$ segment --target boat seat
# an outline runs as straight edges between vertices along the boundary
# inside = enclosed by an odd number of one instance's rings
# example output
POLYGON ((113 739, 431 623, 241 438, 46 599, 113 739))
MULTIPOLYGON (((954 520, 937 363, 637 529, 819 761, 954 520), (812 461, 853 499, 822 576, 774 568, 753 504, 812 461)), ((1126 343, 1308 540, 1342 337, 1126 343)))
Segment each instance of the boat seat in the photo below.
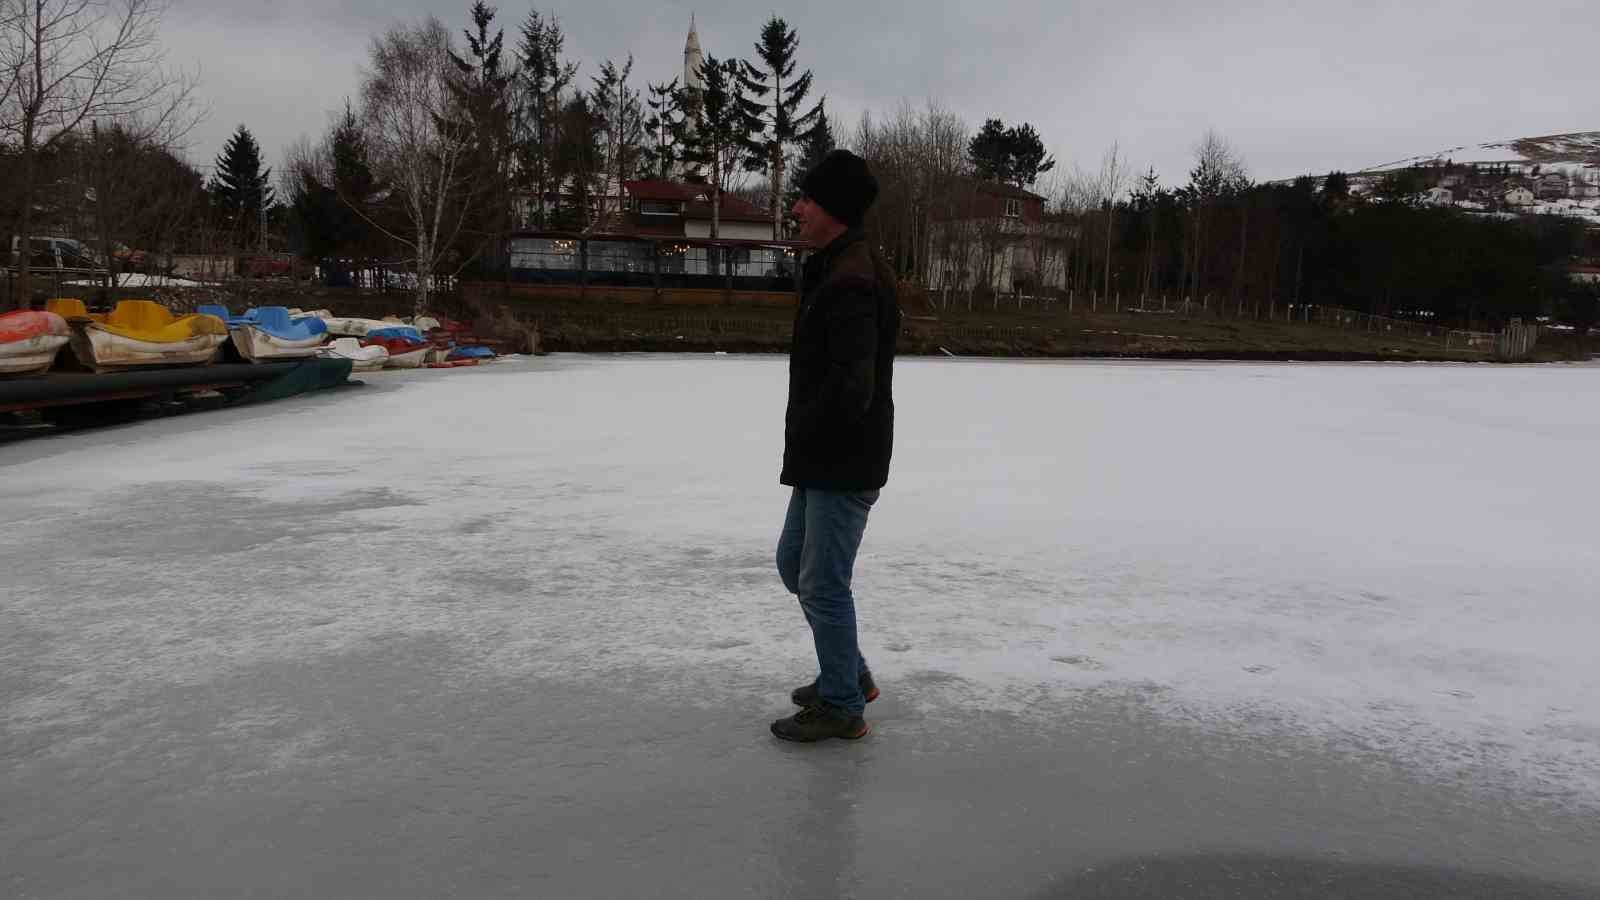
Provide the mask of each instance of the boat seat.
POLYGON ((85 304, 81 299, 73 298, 54 298, 46 301, 45 310, 56 314, 65 319, 82 318, 96 318, 89 313, 85 304))
POLYGON ((315 318, 293 318, 287 308, 278 306, 255 308, 254 326, 270 334, 286 338, 302 338, 326 333, 326 325, 322 320, 315 318))
POLYGON ((411 341, 420 342, 424 340, 420 331, 413 326, 394 325, 385 327, 368 330, 366 337, 371 338, 399 338, 411 341))
POLYGON ((213 315, 192 315, 176 317, 165 307, 150 300, 120 300, 102 324, 106 329, 135 339, 159 342, 180 341, 197 334, 226 334, 226 323, 213 315))

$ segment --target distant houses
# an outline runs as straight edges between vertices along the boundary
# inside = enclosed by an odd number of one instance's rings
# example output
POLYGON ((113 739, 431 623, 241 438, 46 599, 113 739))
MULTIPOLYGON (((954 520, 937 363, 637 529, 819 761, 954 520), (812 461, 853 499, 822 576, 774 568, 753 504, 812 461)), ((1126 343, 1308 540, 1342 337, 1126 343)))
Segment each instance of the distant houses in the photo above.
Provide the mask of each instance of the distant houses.
POLYGON ((936 202, 930 211, 931 287, 937 290, 987 289, 1006 294, 1065 287, 1064 225, 1045 222, 1045 198, 1028 190, 1008 184, 962 177, 947 187, 943 202, 936 202))
POLYGON ((1517 207, 1532 206, 1536 199, 1534 193, 1524 186, 1514 186, 1505 190, 1501 197, 1503 203, 1510 207, 1517 207))
POLYGON ((1556 173, 1550 173, 1539 178, 1535 186, 1536 195, 1538 199, 1566 199, 1569 195, 1569 182, 1566 174, 1556 173))
MULTIPOLYGON (((713 217, 710 185, 661 180, 634 180, 623 182, 624 208, 601 230, 620 235, 663 237, 710 238, 713 217)), ((717 216, 718 238, 737 240, 772 240, 773 229, 771 213, 735 195, 726 193, 721 196, 717 216)))

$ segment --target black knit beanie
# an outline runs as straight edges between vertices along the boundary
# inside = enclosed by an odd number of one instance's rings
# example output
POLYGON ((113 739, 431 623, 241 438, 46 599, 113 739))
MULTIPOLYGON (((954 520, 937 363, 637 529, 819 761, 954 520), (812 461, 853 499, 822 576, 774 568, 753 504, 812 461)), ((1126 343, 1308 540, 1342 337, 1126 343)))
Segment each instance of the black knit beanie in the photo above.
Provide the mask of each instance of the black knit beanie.
POLYGON ((878 195, 878 183, 863 159, 847 150, 835 149, 827 153, 800 181, 801 191, 842 224, 853 228, 861 225, 868 210, 878 195))

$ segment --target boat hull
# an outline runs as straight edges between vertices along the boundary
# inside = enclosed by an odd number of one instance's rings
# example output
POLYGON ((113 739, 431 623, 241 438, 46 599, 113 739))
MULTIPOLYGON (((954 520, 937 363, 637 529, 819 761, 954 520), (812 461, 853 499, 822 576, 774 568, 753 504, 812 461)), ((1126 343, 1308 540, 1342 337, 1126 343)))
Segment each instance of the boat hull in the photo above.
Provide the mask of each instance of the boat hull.
POLYGON ((380 328, 392 327, 398 323, 365 318, 351 317, 329 317, 323 319, 329 334, 336 336, 349 337, 365 337, 369 331, 380 328))
POLYGON ((344 359, 351 362, 353 371, 361 372, 382 369, 389 356, 386 350, 380 346, 363 347, 355 338, 341 337, 317 349, 317 355, 326 358, 344 359))
POLYGON ((85 366, 98 370, 143 366, 206 364, 214 360, 227 334, 197 334, 181 341, 159 342, 140 340, 105 330, 99 323, 88 323, 75 330, 70 342, 74 353, 85 366))
POLYGON ((290 339, 273 335, 256 328, 247 326, 231 329, 230 334, 241 357, 251 362, 263 362, 316 356, 319 348, 324 343, 324 335, 318 334, 306 338, 290 339))
POLYGON ((392 368, 418 368, 423 365, 432 348, 424 345, 414 350, 389 355, 386 365, 392 368))
POLYGON ((17 341, 0 344, 0 374, 33 374, 45 372, 51 367, 60 348, 69 342, 68 336, 62 335, 44 334, 17 341))

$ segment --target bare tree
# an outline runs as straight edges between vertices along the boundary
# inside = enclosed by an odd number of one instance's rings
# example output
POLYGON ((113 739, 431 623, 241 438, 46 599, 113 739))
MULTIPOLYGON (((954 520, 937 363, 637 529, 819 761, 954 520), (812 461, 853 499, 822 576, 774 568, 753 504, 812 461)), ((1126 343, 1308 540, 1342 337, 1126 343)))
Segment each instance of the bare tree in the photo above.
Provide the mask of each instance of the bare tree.
MULTIPOLYGON (((129 122, 140 118, 179 121, 193 86, 193 78, 166 68, 157 35, 165 5, 163 0, 0 0, 0 133, 18 144, 22 171, 17 230, 25 247, 33 225, 32 216, 36 187, 34 175, 40 154, 56 146, 64 137, 97 120, 129 122)), ((21 253, 17 294, 23 304, 28 301, 31 272, 29 254, 21 253)))
POLYGON ((520 75, 516 87, 515 144, 516 154, 515 167, 520 188, 533 194, 535 201, 524 222, 540 228, 550 228, 550 199, 554 196, 559 201, 561 176, 557 161, 562 140, 561 129, 566 94, 577 72, 577 65, 562 60, 565 37, 558 20, 553 16, 546 18, 534 9, 521 28, 522 40, 518 50, 520 75))
POLYGON ((108 285, 118 279, 118 269, 156 267, 148 253, 170 250, 178 229, 204 200, 204 179, 181 158, 181 140, 196 120, 186 91, 149 115, 109 121, 104 127, 93 121, 84 149, 89 161, 87 181, 92 185, 94 201, 93 233, 101 260, 106 264, 108 285), (122 247, 122 253, 114 252, 114 245, 139 241, 145 239, 145 248, 122 247))
POLYGON ((847 143, 872 166, 880 181, 880 194, 866 224, 875 244, 884 248, 900 276, 942 291, 958 288, 972 268, 976 230, 962 224, 977 214, 975 185, 965 150, 970 135, 960 118, 931 102, 921 110, 903 102, 892 116, 881 120, 864 114, 847 143))
POLYGON ((1030 286, 1048 297, 1052 291, 1059 290, 1063 283, 1067 227, 1057 200, 1061 194, 1062 176, 1055 171, 1041 177, 1035 188, 1045 199, 1042 221, 1025 229, 1023 243, 1024 263, 1030 286))
POLYGON ((1190 208, 1191 228, 1190 272, 1192 297, 1201 294, 1209 256, 1210 228, 1215 210, 1220 201, 1242 189, 1249 181, 1242 159, 1228 141, 1215 131, 1207 131, 1194 148, 1196 164, 1190 173, 1190 184, 1183 189, 1183 196, 1190 208))
POLYGON ((1112 295, 1112 252, 1116 203, 1126 187, 1128 179, 1128 172, 1125 160, 1121 157, 1119 145, 1114 142, 1103 157, 1095 183, 1098 204, 1104 213, 1105 234, 1104 253, 1104 281, 1103 294, 1109 299, 1112 295))
POLYGON ((609 214, 622 212, 623 183, 633 178, 644 150, 644 115, 638 91, 628 86, 634 62, 631 53, 620 67, 610 59, 602 65, 599 75, 592 78, 594 83, 591 106, 603 127, 602 140, 604 165, 596 175, 597 214, 592 226, 606 227, 609 214), (607 203, 614 195, 616 208, 608 210, 607 203))
POLYGON ((362 87, 363 116, 374 167, 397 194, 411 228, 408 234, 393 233, 379 221, 369 221, 412 253, 416 279, 415 314, 424 313, 434 283, 471 207, 464 158, 472 137, 451 91, 451 37, 444 25, 431 16, 419 24, 395 26, 373 41, 362 87))
POLYGON ((1065 263, 1068 292, 1088 285, 1089 251, 1083 246, 1089 238, 1090 214, 1098 205, 1099 189, 1095 179, 1074 165, 1071 171, 1059 180, 1058 207, 1068 232, 1069 247, 1065 263))

